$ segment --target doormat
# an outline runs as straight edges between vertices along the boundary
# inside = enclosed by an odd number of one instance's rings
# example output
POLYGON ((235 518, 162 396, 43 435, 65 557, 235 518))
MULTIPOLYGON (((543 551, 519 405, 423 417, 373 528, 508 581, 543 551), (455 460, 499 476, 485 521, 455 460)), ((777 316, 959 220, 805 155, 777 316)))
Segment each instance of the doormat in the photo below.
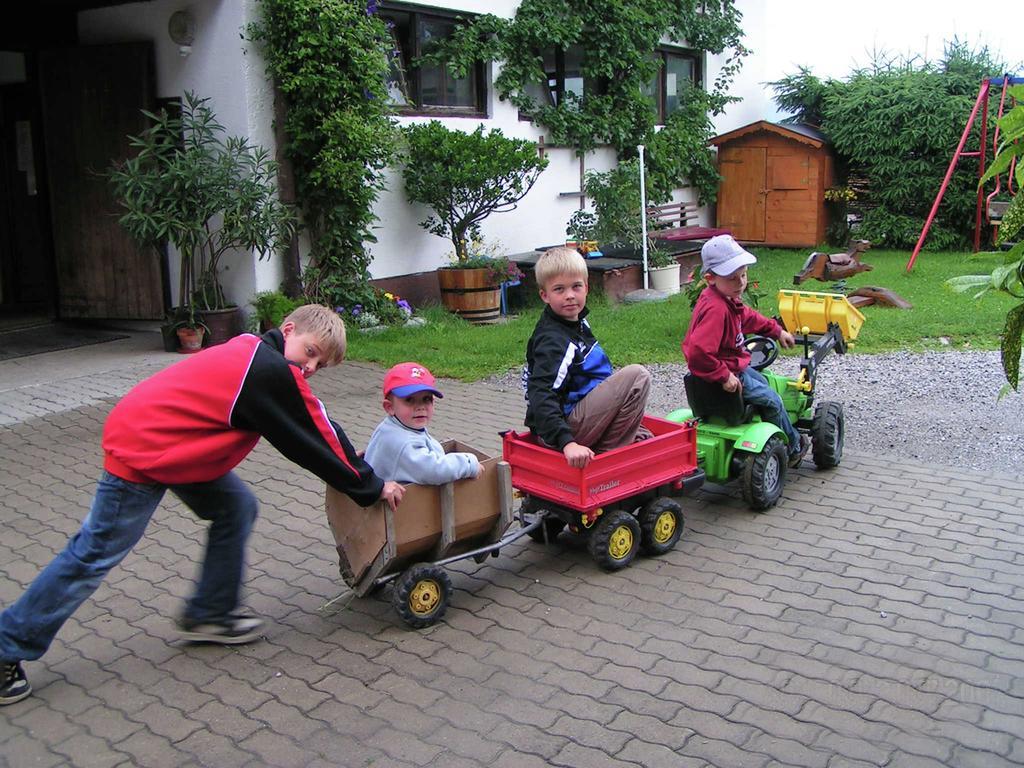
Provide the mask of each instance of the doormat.
POLYGON ((34 327, 0 333, 0 361, 49 352, 74 348, 128 338, 127 334, 114 332, 91 327, 62 323, 53 323, 34 327))

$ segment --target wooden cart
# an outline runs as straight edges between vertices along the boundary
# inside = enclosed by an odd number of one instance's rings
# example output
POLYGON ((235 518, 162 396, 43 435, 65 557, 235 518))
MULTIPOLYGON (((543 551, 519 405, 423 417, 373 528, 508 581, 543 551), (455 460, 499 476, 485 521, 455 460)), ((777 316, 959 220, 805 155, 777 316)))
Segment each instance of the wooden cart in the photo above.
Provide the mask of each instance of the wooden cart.
POLYGON ((531 528, 520 528, 505 536, 513 518, 510 464, 455 441, 443 442, 446 451, 473 452, 481 461, 485 471, 480 478, 433 486, 407 485, 403 499, 396 512, 383 502, 364 508, 333 488, 327 487, 326 506, 327 518, 336 543, 341 575, 359 598, 396 579, 391 600, 399 616, 411 627, 426 627, 437 621, 446 610, 452 587, 443 565, 471 557, 481 563, 489 554, 496 557, 501 547, 530 532, 531 528))

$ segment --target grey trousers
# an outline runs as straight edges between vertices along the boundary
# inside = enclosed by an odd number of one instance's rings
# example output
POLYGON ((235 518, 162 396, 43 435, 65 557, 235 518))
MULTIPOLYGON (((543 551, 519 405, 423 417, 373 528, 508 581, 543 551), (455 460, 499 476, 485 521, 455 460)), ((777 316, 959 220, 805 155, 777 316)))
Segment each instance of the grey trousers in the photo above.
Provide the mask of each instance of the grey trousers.
POLYGON ((640 426, 649 394, 651 379, 650 374, 643 365, 633 364, 618 370, 589 393, 577 404, 569 415, 567 421, 577 443, 588 447, 598 453, 616 448, 650 436, 646 429, 640 426))

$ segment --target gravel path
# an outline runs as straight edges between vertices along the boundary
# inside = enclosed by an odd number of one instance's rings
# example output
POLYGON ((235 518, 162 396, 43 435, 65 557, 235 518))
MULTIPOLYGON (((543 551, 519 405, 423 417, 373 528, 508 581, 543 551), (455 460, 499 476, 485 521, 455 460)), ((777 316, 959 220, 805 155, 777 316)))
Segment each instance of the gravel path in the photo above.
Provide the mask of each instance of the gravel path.
MULTIPOLYGON (((830 355, 819 368, 816 399, 842 402, 846 419, 845 446, 851 450, 912 459, 937 465, 1018 475, 1024 474, 1024 450, 1021 443, 1024 430, 1024 395, 1012 393, 997 402, 997 395, 1004 380, 998 352, 948 352, 830 355)), ((686 368, 681 365, 652 365, 653 385, 648 411, 661 415, 686 404, 682 381, 686 368)), ((782 356, 771 369, 786 375, 795 375, 799 360, 794 356, 782 356)), ((503 388, 519 388, 518 370, 491 380, 503 388)))

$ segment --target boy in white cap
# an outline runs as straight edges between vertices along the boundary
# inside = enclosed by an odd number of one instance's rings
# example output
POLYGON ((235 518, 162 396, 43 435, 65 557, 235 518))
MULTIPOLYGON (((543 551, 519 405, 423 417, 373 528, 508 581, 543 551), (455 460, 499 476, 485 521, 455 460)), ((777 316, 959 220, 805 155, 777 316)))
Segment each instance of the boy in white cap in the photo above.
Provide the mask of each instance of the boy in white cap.
POLYGON ((446 453, 440 443, 426 431, 434 412, 434 397, 443 398, 430 371, 424 366, 413 361, 394 365, 385 376, 383 386, 383 407, 388 416, 376 428, 368 444, 364 458, 378 476, 401 483, 413 483, 427 485, 438 485, 461 479, 478 477, 484 469, 475 455, 467 452, 446 453))
POLYGON ((708 285, 702 292, 693 311, 691 322, 682 346, 690 372, 701 379, 720 384, 726 392, 742 392, 745 402, 759 406, 766 420, 782 428, 788 438, 790 466, 797 467, 810 446, 809 438, 800 435, 791 422, 778 393, 773 390, 760 372, 750 367, 750 355, 743 345, 745 334, 756 334, 776 339, 787 349, 795 345, 794 337, 775 321, 762 315, 742 302, 742 295, 747 286, 747 266, 756 263, 756 257, 744 249, 729 235, 719 235, 709 240, 702 248, 702 273, 708 285))

